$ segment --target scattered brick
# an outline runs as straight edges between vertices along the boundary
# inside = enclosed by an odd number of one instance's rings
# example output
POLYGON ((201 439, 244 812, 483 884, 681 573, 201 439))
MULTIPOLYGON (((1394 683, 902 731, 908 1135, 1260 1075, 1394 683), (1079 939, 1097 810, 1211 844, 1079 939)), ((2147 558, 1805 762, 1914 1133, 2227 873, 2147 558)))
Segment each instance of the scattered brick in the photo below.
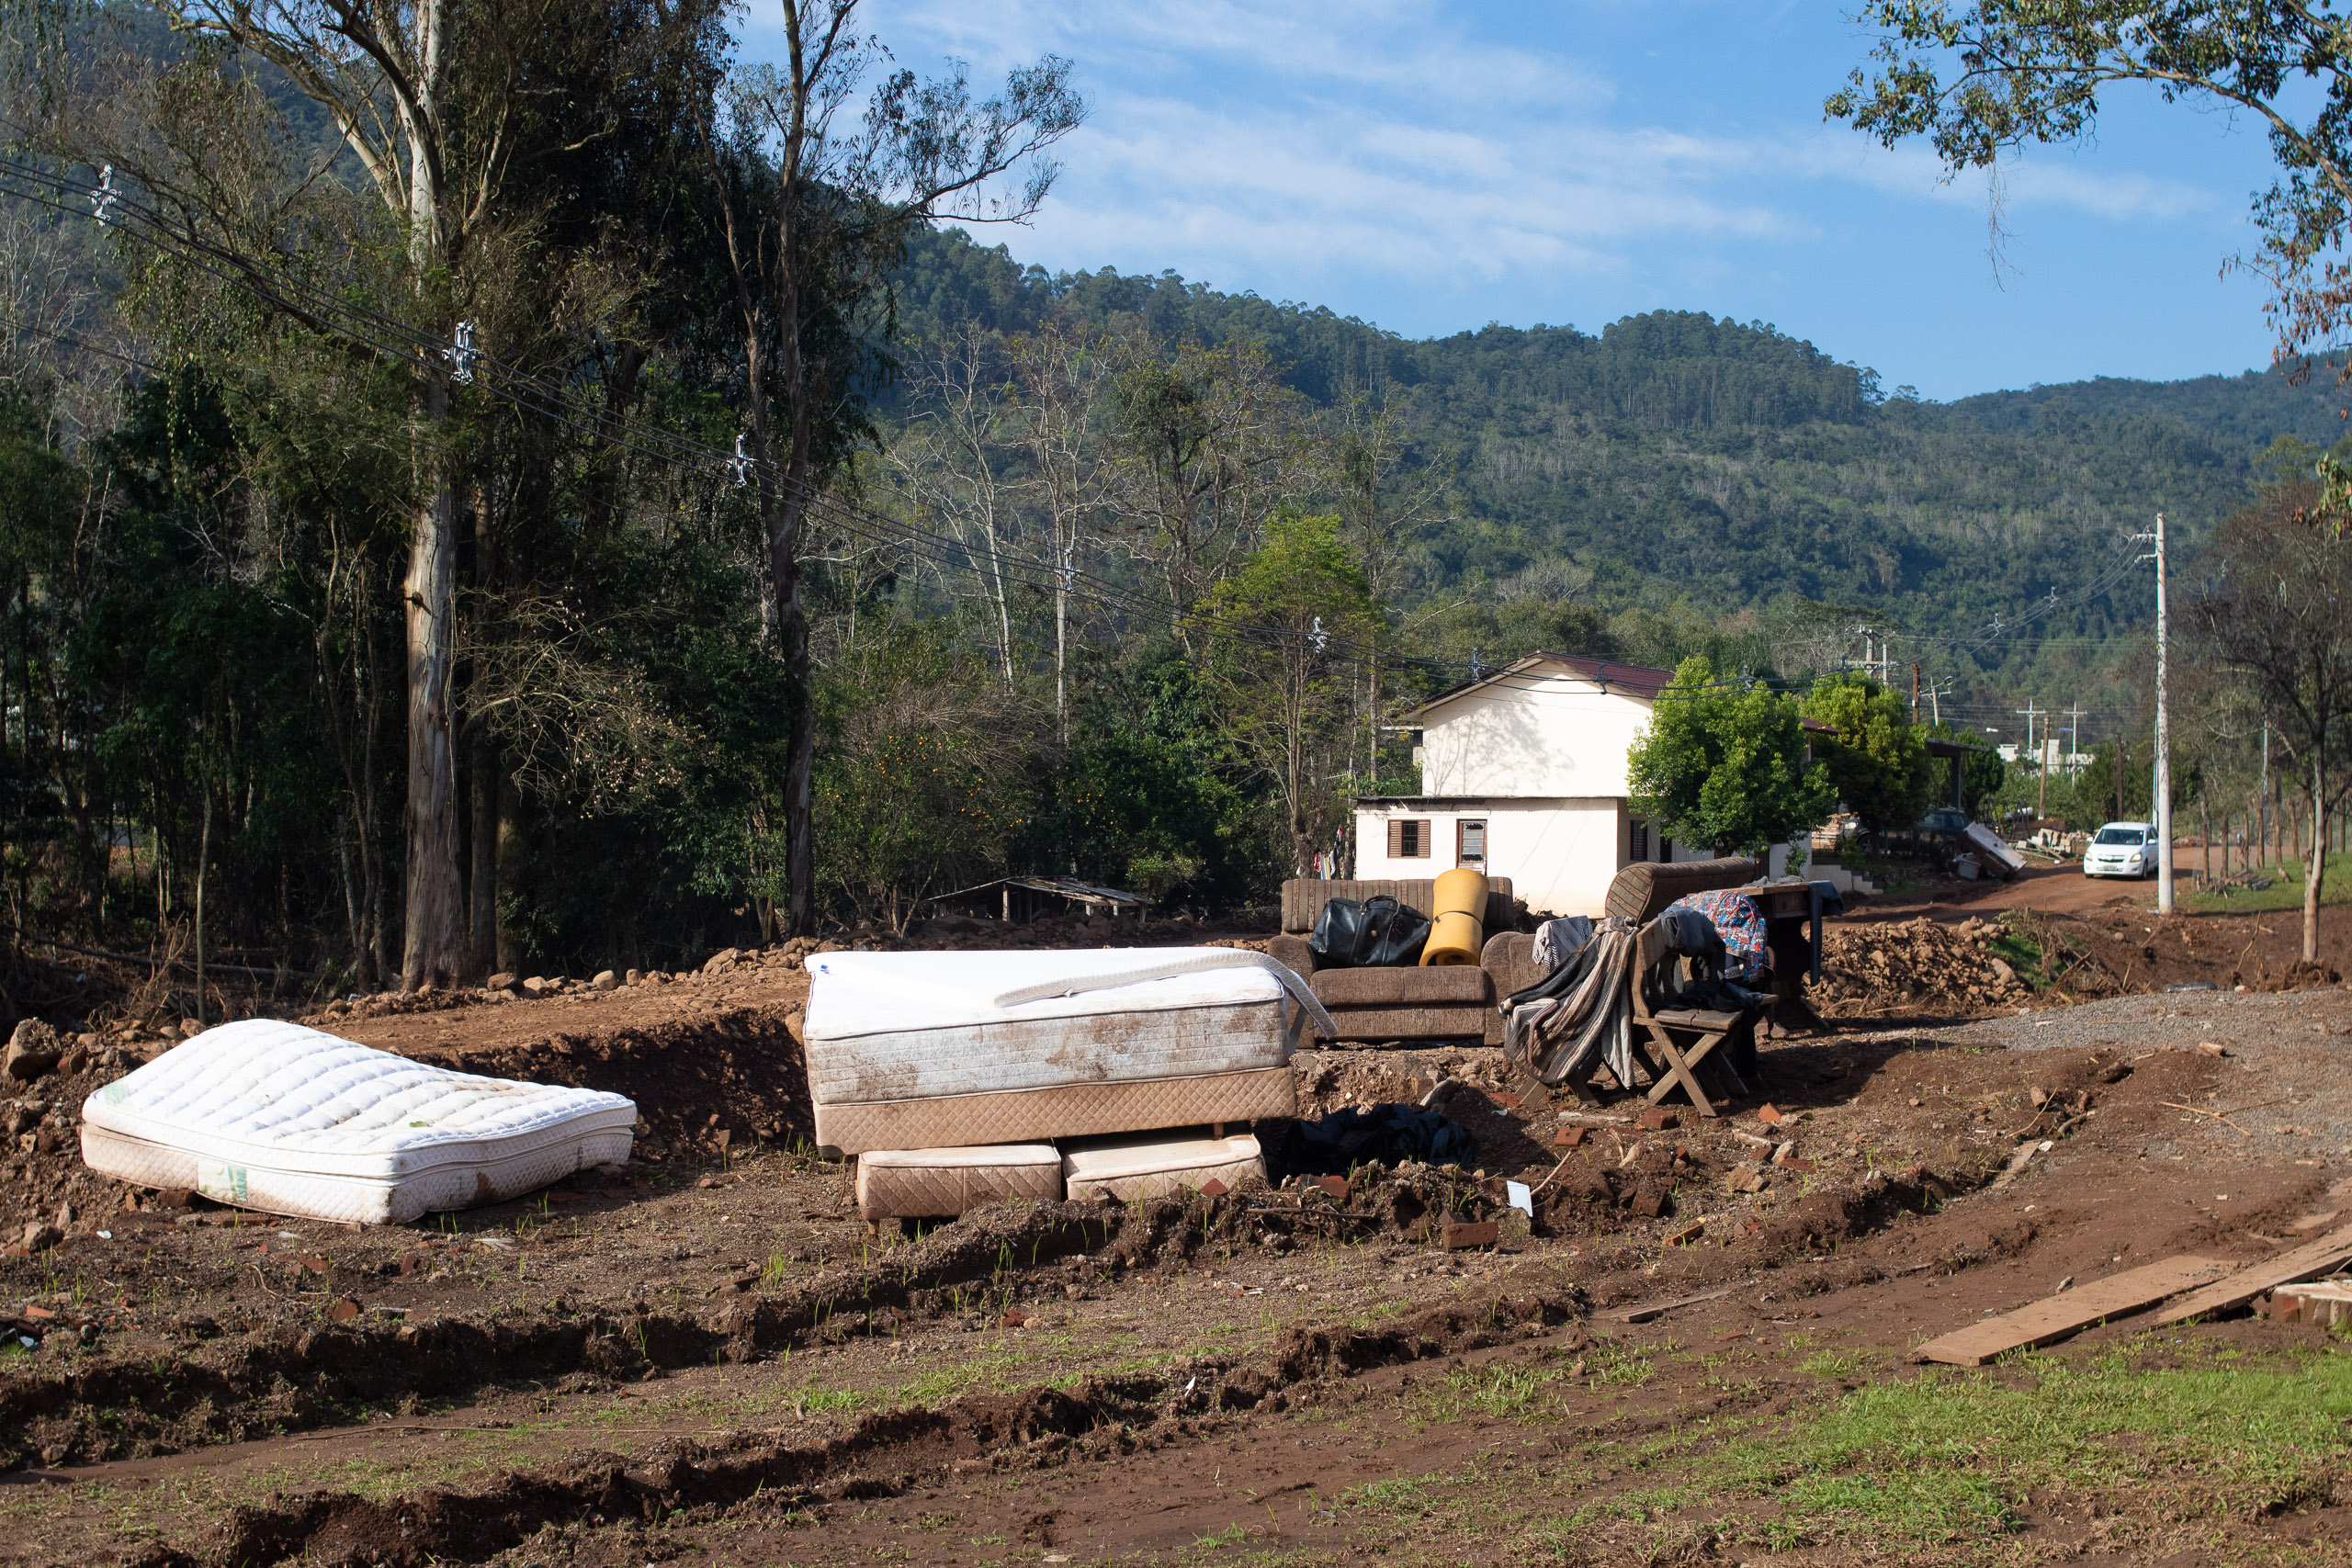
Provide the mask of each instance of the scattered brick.
POLYGON ((1679 1247, 1692 1244, 1703 1238, 1704 1231, 1703 1222, 1694 1222, 1665 1237, 1665 1245, 1671 1247, 1679 1247))
POLYGON ((1317 1179, 1317 1185, 1336 1201, 1345 1202, 1351 1195, 1351 1185, 1347 1178, 1336 1175, 1326 1175, 1317 1179))
POLYGON ((1664 1107, 1654 1106, 1645 1110, 1637 1119, 1636 1125, 1645 1131, 1660 1131, 1677 1128, 1679 1123, 1679 1115, 1673 1111, 1664 1107))
POLYGON ((1774 1104, 1767 1103, 1759 1108, 1757 1113, 1758 1121, 1768 1125, 1781 1125, 1786 1118, 1774 1104))
POLYGON ((2227 1057, 2230 1054, 2221 1043, 2206 1041, 2198 1043, 2197 1050, 2217 1057, 2227 1057))
POLYGON ((1555 1146, 1573 1149, 1581 1145, 1588 1134, 1588 1129, 1581 1126, 1566 1126, 1557 1130, 1554 1141, 1555 1146))
POLYGON ((1440 1245, 1451 1252, 1495 1246, 1498 1239, 1498 1225, 1493 1222, 1448 1222, 1440 1228, 1440 1245))
POLYGON ((1228 1190, 1227 1186, 1219 1179, 1214 1178, 1204 1183, 1200 1190, 1204 1196, 1212 1199, 1225 1195, 1228 1190))
POLYGON ((1792 1156, 1776 1157, 1775 1164, 1783 1168, 1801 1173, 1812 1172, 1817 1168, 1815 1163, 1792 1156))
POLYGON ((1667 1195, 1662 1188, 1654 1186, 1644 1189, 1637 1193, 1631 1204, 1634 1212, 1645 1217, 1653 1218, 1658 1217, 1664 1210, 1667 1195))
POLYGON ((347 1322, 360 1315, 362 1310, 358 1303, 347 1297, 336 1300, 329 1309, 328 1315, 331 1321, 338 1324, 347 1322))
POLYGON ((1014 1329, 1024 1327, 1032 1319, 1032 1314, 1016 1308, 1008 1310, 1001 1316, 999 1326, 1002 1328, 1014 1329))

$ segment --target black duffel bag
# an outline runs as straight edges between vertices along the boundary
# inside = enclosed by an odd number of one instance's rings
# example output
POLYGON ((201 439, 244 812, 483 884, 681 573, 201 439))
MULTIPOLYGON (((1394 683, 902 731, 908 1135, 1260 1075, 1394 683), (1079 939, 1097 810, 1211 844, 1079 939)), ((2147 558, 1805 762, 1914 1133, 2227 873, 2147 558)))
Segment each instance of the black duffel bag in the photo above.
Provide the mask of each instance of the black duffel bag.
POLYGON ((1361 902, 1341 898, 1329 899, 1307 942, 1319 969, 1377 966, 1408 966, 1418 964, 1432 924, 1423 914, 1384 894, 1361 902))

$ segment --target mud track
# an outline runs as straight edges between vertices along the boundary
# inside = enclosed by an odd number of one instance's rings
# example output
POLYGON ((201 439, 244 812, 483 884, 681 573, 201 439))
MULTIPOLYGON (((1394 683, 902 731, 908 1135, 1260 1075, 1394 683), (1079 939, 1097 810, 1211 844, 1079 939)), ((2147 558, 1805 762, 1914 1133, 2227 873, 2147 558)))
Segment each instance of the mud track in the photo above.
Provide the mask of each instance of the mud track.
POLYGON ((1089 1380, 1068 1391, 1043 1388, 876 1413, 821 1444, 792 1446, 752 1433, 721 1445, 675 1444, 629 1461, 594 1455, 555 1472, 510 1473, 476 1491, 431 1488, 377 1502, 348 1494, 308 1494, 238 1509, 196 1548, 154 1547, 129 1560, 141 1568, 211 1568, 294 1559, 315 1564, 368 1563, 403 1568, 491 1559, 548 1526, 658 1519, 683 1510, 732 1511, 749 1505, 772 1515, 816 1504, 892 1496, 950 1467, 1006 1470, 1130 1453, 1189 1437, 1223 1412, 1283 1409, 1295 1393, 1373 1369, 1460 1353, 1544 1334, 1584 1314, 1583 1296, 1572 1284, 1436 1306, 1374 1329, 1292 1327, 1267 1358, 1233 1366, 1206 1359, 1177 1374, 1089 1380))

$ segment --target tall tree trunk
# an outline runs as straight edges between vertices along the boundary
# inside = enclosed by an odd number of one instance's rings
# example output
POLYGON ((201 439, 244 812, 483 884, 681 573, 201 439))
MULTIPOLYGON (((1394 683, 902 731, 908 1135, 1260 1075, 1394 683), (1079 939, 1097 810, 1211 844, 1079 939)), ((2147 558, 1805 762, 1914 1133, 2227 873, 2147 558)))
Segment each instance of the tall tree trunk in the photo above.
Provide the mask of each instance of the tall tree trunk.
POLYGON ((2308 963, 2317 962, 2319 908, 2324 868, 2324 834, 2320 830, 2326 795, 2324 769, 2320 756, 2315 753, 2312 764, 2312 830, 2308 855, 2306 886, 2304 891, 2301 957, 2308 963))
MULTIPOLYGON (((404 590, 407 650, 408 807, 402 988, 413 991, 428 983, 448 984, 459 976, 465 964, 451 698, 454 660, 456 543, 455 498, 437 450, 428 457, 435 471, 431 497, 419 514, 404 590)), ((448 386, 437 372, 428 378, 426 414, 436 435, 448 416, 448 386)))
POLYGON ((196 1018, 200 1027, 208 1022, 205 898, 213 801, 210 789, 207 784, 203 789, 199 852, 196 868, 194 926, 194 946, 196 997, 196 1018))
MULTIPOLYGON (((517 883, 526 846, 521 798, 511 775, 502 767, 497 770, 496 883, 498 886, 513 886, 517 883)), ((500 916, 495 924, 495 965, 500 970, 512 971, 519 968, 524 960, 520 935, 500 916)))
MULTIPOLYGON (((469 946, 468 979, 479 981, 498 967, 497 908, 499 904, 498 848, 500 780, 503 766, 481 702, 475 702, 468 728, 472 745, 469 770, 471 793, 469 905, 469 946)), ((493 520, 487 486, 477 485, 474 497, 474 578, 478 617, 488 616, 495 574, 493 520)), ((473 675, 478 689, 485 676, 478 658, 473 675)))

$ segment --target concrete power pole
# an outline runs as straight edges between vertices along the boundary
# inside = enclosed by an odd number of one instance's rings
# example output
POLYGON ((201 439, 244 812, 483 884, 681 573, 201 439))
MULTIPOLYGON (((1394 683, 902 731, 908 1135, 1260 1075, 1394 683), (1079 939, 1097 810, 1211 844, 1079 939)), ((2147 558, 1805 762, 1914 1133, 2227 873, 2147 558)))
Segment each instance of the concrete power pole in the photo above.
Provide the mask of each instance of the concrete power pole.
POLYGON ((2174 910, 2173 841, 2169 784, 2167 658, 2167 562, 2164 515, 2158 513, 2152 538, 2156 573, 2157 654, 2152 792, 2153 813, 2158 849, 2158 910, 2168 914, 2174 910))
POLYGON ((2046 754, 2047 738, 2045 733, 2042 750, 2034 750, 2034 719, 2049 711, 2040 709, 2034 699, 2030 699, 2029 708, 2018 712, 2027 718, 2027 749, 2033 753, 2038 780, 2037 819, 2046 817, 2047 759, 2046 754))

